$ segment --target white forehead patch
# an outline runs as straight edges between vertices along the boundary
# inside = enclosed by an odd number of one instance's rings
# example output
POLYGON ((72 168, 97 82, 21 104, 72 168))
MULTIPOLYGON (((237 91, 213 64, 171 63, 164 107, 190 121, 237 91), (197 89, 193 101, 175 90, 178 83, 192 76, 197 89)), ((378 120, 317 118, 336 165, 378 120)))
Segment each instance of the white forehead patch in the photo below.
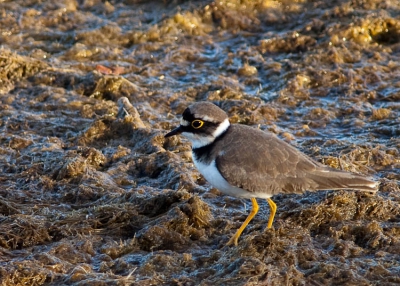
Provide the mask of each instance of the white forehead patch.
POLYGON ((190 124, 190 122, 186 120, 185 120, 182 118, 181 117, 180 124, 183 126, 189 126, 190 124))

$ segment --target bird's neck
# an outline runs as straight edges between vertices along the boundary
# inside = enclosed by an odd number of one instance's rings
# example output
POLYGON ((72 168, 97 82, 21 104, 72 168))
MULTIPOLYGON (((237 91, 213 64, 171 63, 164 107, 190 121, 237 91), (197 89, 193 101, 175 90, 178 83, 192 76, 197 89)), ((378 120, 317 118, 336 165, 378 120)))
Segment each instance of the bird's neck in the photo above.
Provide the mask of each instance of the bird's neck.
MULTIPOLYGON (((207 144, 200 146, 192 144, 192 153, 194 157, 196 160, 205 162, 206 161, 212 160, 215 158, 212 158, 211 153, 217 143, 218 142, 223 139, 228 132, 230 127, 229 121, 227 121, 228 123, 225 127, 222 132, 218 132, 218 136, 214 137, 214 139, 207 144)), ((219 129, 222 124, 216 129, 213 134, 217 134, 218 129, 219 129)))
POLYGON ((195 133, 183 132, 182 135, 189 139, 192 145, 192 149, 202 148, 211 144, 227 131, 230 125, 228 118, 221 122, 215 130, 211 134, 199 133, 195 133))
POLYGON ((230 126, 230 123, 228 118, 226 118, 217 128, 212 134, 212 135, 215 139, 215 140, 226 132, 230 126))

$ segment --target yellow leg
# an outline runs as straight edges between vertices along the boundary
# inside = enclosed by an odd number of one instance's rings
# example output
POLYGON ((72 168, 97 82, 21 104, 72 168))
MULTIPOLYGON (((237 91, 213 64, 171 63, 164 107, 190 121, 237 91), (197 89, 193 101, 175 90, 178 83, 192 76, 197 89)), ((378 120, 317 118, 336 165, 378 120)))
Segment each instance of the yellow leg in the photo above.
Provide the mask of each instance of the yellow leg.
POLYGON ((243 231, 249 223, 254 217, 257 213, 259 209, 258 203, 257 202, 255 198, 251 198, 252 205, 252 209, 247 218, 241 226, 237 231, 233 237, 229 240, 227 244, 228 246, 234 244, 236 247, 238 244, 238 239, 243 231))
POLYGON ((269 198, 268 197, 267 201, 270 207, 270 214, 268 222, 267 228, 271 228, 274 220, 275 215, 277 208, 276 204, 269 198))

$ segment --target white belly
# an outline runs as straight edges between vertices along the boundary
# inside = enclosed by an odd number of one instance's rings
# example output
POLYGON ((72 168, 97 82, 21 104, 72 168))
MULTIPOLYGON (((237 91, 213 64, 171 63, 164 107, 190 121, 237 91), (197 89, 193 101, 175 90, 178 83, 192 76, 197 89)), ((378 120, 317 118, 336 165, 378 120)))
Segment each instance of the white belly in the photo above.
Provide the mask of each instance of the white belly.
POLYGON ((225 194, 237 197, 250 198, 256 197, 263 198, 268 198, 272 196, 264 193, 256 193, 248 191, 232 185, 227 182, 223 177, 218 170, 216 166, 215 160, 210 163, 212 164, 207 165, 203 163, 196 160, 194 155, 193 157, 193 161, 196 167, 199 171, 210 184, 225 194))

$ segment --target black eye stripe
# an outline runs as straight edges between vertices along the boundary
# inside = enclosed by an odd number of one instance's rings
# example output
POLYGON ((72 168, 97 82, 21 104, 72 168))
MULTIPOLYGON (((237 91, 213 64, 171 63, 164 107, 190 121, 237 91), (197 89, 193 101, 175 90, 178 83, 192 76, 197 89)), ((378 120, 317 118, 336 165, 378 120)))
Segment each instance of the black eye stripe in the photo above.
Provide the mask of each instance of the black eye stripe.
POLYGON ((183 112, 182 117, 182 119, 189 123, 187 124, 189 125, 181 125, 181 127, 184 132, 197 133, 209 133, 211 134, 219 125, 219 123, 212 122, 206 121, 200 118, 196 118, 189 108, 188 108, 183 112), (197 120, 204 123, 201 127, 199 127, 193 126, 193 122, 197 120))
POLYGON ((210 122, 204 121, 204 123, 202 127, 197 129, 192 126, 192 120, 188 126, 185 126, 181 125, 182 130, 183 132, 196 133, 212 133, 218 126, 218 124, 210 122))

